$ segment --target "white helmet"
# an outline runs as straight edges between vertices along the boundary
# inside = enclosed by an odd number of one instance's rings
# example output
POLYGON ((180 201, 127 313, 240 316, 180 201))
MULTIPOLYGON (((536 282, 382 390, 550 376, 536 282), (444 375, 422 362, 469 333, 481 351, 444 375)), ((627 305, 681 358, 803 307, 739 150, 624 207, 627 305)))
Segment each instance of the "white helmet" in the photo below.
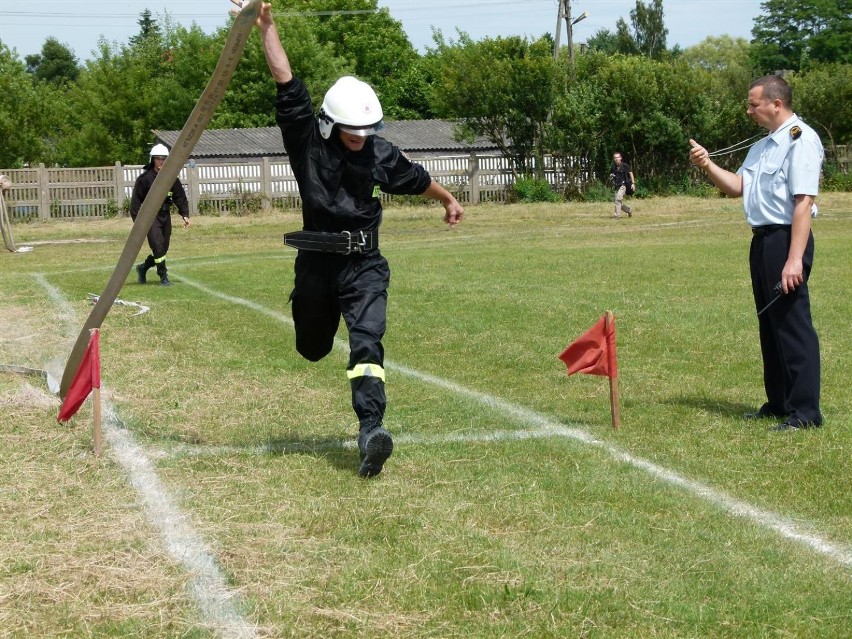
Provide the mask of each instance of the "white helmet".
POLYGON ((150 154, 150 158, 152 161, 154 157, 168 157, 169 153, 169 149, 164 144, 158 143, 151 148, 150 154))
POLYGON ((324 139, 328 139, 335 125, 347 132, 363 136, 372 135, 382 128, 383 111, 375 91, 366 83, 351 76, 342 76, 326 93, 318 116, 320 133, 324 139))

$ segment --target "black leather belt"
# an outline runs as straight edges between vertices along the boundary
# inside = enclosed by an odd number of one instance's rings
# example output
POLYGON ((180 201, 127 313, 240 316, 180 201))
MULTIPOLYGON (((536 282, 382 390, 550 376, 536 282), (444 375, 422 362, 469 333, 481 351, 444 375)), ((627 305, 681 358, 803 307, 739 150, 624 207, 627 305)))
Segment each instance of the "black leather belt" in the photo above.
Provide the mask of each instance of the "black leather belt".
POLYGON ((790 230, 791 226, 789 225, 761 225, 763 226, 752 227, 753 235, 758 236, 766 236, 779 230, 786 229, 790 230))
POLYGON ((345 231, 338 233, 307 231, 300 231, 284 234, 284 244, 300 250, 348 255, 355 253, 365 253, 378 248, 378 230, 365 230, 361 231, 345 231))

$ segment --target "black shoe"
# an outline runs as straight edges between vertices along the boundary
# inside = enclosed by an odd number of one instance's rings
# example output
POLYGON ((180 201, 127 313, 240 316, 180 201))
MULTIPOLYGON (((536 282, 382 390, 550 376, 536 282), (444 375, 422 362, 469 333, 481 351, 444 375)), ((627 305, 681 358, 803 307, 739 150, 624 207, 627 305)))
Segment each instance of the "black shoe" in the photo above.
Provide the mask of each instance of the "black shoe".
POLYGON ((801 420, 794 418, 787 418, 786 420, 771 428, 770 431, 775 432, 795 431, 796 430, 817 428, 821 427, 821 423, 813 422, 802 422, 801 420))
POLYGON ((144 264, 135 265, 135 269, 137 274, 137 280, 138 284, 146 284, 147 280, 146 273, 147 269, 144 264))
POLYGON ((786 415, 781 413, 777 413, 768 409, 766 405, 761 407, 761 408, 754 412, 750 412, 743 414, 743 419, 747 420, 770 419, 780 419, 786 417, 786 415))
POLYGON ((380 425, 371 430, 362 432, 359 436, 359 447, 361 454, 361 462, 359 468, 359 475, 363 477, 372 477, 378 475, 382 470, 384 464, 391 455, 393 450, 393 442, 391 434, 380 425))
POLYGON ((163 275, 160 279, 160 285, 163 286, 171 286, 172 284, 169 280, 167 275, 163 275))

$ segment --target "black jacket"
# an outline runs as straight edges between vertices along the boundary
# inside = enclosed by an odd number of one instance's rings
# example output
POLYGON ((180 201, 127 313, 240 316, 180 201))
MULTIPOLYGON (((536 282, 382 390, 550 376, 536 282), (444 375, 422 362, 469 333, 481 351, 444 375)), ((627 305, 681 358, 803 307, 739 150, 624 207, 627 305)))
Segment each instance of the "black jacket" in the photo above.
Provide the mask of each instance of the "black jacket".
POLYGON ((396 147, 379 136, 369 136, 362 150, 354 153, 347 150, 340 142, 335 128, 328 140, 322 138, 307 89, 301 80, 295 77, 287 83, 279 84, 276 103, 276 121, 281 130, 284 144, 302 199, 303 226, 305 230, 334 232, 378 229, 381 222, 382 208, 378 190, 391 194, 417 195, 425 192, 431 183, 431 177, 421 165, 412 162, 396 147))
MULTIPOLYGON (((137 179, 134 186, 130 206, 131 219, 135 219, 147 194, 152 186, 157 174, 153 169, 153 165, 149 163, 137 179)), ((176 206, 182 217, 189 217, 189 209, 187 196, 180 180, 177 178, 162 204, 157 216, 169 218, 172 204, 176 206)))
POLYGON ((611 173, 614 177, 615 186, 618 188, 624 185, 629 188, 632 184, 630 177, 631 168, 629 163, 623 160, 620 166, 612 164, 611 169, 611 173))

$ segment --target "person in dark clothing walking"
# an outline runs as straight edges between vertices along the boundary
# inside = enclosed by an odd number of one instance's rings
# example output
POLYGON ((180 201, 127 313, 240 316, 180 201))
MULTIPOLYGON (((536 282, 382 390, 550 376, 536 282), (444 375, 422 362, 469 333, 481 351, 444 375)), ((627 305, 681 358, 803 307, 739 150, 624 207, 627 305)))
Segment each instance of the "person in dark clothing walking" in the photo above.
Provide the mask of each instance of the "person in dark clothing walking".
POLYGON ((633 194, 635 187, 635 181, 630 164, 622 160, 622 156, 620 152, 616 152, 613 156, 613 163, 610 176, 614 181, 616 191, 614 201, 615 206, 613 215, 614 219, 620 219, 622 210, 627 213, 628 217, 632 217, 632 209, 630 206, 623 204, 624 196, 633 194))
POLYGON ((390 277, 389 265, 379 250, 379 228, 382 217, 381 193, 421 195, 440 201, 445 209, 444 221, 455 227, 465 212, 454 196, 432 179, 422 166, 409 160, 399 149, 375 134, 382 127, 383 110, 372 87, 350 75, 340 78, 327 92, 317 117, 305 84, 293 74, 273 20, 270 3, 262 3, 257 23, 269 69, 277 86, 276 119, 302 198, 303 230, 285 235, 285 244, 299 250, 295 263, 295 285, 290 297, 298 352, 309 361, 319 361, 331 351, 341 315, 348 329, 350 352, 347 373, 351 385, 352 405, 359 422, 360 476, 367 477, 378 475, 393 451, 393 438, 383 424, 386 405, 383 338, 386 328, 387 293, 390 277))
MULTIPOLYGON (((166 265, 166 255, 169 249, 172 228, 171 221, 171 207, 175 204, 186 228, 190 226, 188 200, 180 179, 177 178, 163 203, 147 235, 147 239, 151 252, 144 262, 135 266, 138 284, 147 284, 147 270, 155 266, 162 286, 171 286, 166 265)), ((144 200, 164 163, 169 152, 168 148, 162 144, 156 144, 151 150, 149 163, 145 166, 142 173, 135 182, 130 205, 130 214, 134 223, 144 200)))

